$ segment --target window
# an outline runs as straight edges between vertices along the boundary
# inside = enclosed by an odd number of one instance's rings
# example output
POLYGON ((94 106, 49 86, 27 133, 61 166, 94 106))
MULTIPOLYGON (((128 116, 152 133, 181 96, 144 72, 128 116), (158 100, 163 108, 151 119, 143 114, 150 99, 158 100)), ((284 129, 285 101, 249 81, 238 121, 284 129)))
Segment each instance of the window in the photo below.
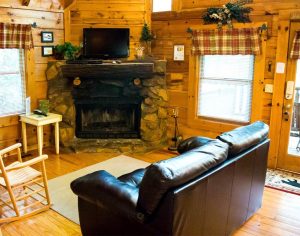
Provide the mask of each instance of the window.
POLYGON ((254 55, 207 55, 205 56, 201 56, 200 61, 200 76, 198 96, 198 104, 197 115, 207 117, 242 122, 250 122, 252 95, 254 60, 254 55))
POLYGON ((153 0, 153 12, 157 12, 170 11, 172 10, 172 0, 153 0))
POLYGON ((24 49, 0 49, 0 66, 1 64, 0 71, 0 116, 6 116, 16 114, 25 113, 25 96, 24 62, 24 49))

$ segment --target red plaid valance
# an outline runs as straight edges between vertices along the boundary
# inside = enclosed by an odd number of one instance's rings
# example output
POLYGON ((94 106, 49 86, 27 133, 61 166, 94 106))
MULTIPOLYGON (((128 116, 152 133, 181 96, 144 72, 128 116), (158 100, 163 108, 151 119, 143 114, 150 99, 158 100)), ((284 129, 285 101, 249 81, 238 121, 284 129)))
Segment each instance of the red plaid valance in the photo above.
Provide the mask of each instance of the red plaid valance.
POLYGON ((18 24, 0 23, 0 48, 4 49, 5 48, 9 48, 28 49, 33 48, 33 41, 32 36, 31 25, 18 24))
POLYGON ((227 29, 203 30, 199 30, 193 31, 192 54, 195 55, 239 55, 237 54, 246 55, 257 55, 261 54, 260 43, 260 36, 257 29, 253 28, 243 28, 237 29, 227 29))
POLYGON ((293 43, 292 48, 290 54, 290 58, 293 59, 300 59, 300 31, 296 31, 298 32, 295 32, 295 36, 293 40, 293 43))

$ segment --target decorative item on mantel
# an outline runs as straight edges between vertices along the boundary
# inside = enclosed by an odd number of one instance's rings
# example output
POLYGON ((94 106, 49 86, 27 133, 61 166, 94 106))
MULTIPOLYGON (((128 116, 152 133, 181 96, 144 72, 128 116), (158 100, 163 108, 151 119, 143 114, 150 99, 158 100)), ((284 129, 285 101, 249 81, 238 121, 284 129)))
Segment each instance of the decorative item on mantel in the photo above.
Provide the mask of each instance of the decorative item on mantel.
POLYGON ((172 109, 172 112, 171 117, 175 118, 174 119, 174 135, 171 140, 174 142, 172 146, 168 147, 168 150, 173 151, 177 151, 178 140, 179 142, 182 138, 182 137, 179 133, 178 123, 179 113, 179 109, 180 108, 176 107, 172 109))
POLYGON ((135 48, 136 52, 136 56, 135 54, 136 58, 137 59, 143 59, 144 57, 144 49, 146 49, 142 46, 138 46, 135 48))
POLYGON ((60 60, 66 59, 67 60, 73 60, 77 59, 80 55, 82 46, 76 46, 69 42, 65 42, 64 44, 59 44, 54 47, 54 53, 55 59, 60 60))
POLYGON ((142 29, 141 33, 140 42, 144 44, 145 44, 146 51, 147 55, 151 55, 151 43, 154 38, 155 38, 153 34, 151 32, 148 25, 145 23, 142 29))
POLYGON ((245 4, 251 3, 254 1, 252 0, 236 0, 235 2, 231 1, 221 7, 217 8, 216 7, 208 8, 204 15, 203 16, 204 24, 212 24, 216 23, 219 29, 223 27, 222 26, 227 24, 228 27, 231 28, 233 27, 232 22, 232 20, 236 20, 238 22, 244 23, 251 22, 249 15, 249 14, 253 9, 250 7, 244 7, 245 4))

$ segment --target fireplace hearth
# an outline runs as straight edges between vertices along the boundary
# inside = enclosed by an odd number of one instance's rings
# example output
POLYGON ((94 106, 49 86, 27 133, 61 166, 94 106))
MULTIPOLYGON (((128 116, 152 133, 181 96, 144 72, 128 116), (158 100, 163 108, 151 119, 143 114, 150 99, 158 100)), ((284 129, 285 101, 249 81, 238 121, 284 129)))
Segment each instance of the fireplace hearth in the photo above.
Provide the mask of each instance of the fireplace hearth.
POLYGON ((46 73, 48 85, 48 98, 50 101, 50 111, 56 113, 62 114, 63 118, 60 127, 60 140, 62 147, 70 148, 79 152, 110 152, 111 149, 121 152, 142 152, 155 149, 166 143, 167 137, 167 115, 168 99, 165 74, 166 72, 166 61, 160 60, 155 60, 150 62, 132 62, 117 64, 113 64, 105 63, 96 65, 66 64, 62 61, 49 63, 46 73))

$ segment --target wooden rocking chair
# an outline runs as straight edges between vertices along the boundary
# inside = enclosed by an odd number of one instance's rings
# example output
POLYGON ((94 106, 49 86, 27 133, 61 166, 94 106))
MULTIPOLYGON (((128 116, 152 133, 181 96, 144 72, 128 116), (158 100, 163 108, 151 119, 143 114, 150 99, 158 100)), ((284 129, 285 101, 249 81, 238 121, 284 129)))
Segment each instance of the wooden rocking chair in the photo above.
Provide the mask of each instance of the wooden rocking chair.
POLYGON ((0 223, 8 222, 21 219, 22 218, 30 216, 50 208, 50 202, 45 165, 44 160, 49 157, 46 155, 42 155, 25 162, 22 161, 20 148, 22 144, 18 143, 0 151, 0 219, 0 223), (5 166, 3 160, 7 153, 17 149, 18 161, 12 163, 12 164, 5 166), (29 166, 40 162, 41 166, 41 171, 37 171, 29 166), (44 192, 44 196, 41 192, 44 192))

